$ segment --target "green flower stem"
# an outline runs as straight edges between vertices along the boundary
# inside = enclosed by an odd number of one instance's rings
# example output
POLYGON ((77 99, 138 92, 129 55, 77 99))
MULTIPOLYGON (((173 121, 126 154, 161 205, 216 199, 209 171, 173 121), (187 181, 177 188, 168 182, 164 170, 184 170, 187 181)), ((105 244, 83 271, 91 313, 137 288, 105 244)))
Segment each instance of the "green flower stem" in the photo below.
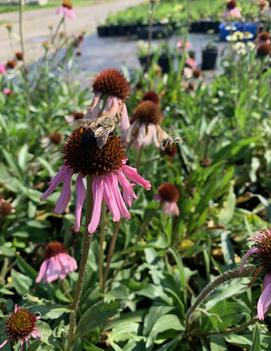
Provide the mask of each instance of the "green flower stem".
POLYGON ((111 261, 114 253, 117 237, 118 234, 120 229, 121 221, 120 221, 116 223, 115 229, 110 243, 109 252, 107 258, 106 268, 104 277, 103 292, 105 289, 105 287, 108 275, 110 268, 111 261))
POLYGON ((219 276, 210 283, 203 289, 187 312, 186 319, 186 328, 187 330, 190 324, 191 324, 191 320, 192 314, 196 309, 217 287, 225 282, 235 278, 238 278, 250 276, 255 269, 255 266, 251 265, 247 265, 241 273, 240 268, 228 271, 219 276))
POLYGON ((84 279, 87 263, 89 252, 90 247, 92 239, 92 235, 88 231, 88 225, 91 217, 92 207, 92 198, 91 187, 92 179, 89 177, 87 177, 87 196, 86 215, 85 228, 83 244, 82 249, 82 254, 79 269, 79 274, 77 283, 74 295, 72 306, 72 310, 70 314, 70 322, 68 334, 68 346, 67 350, 71 351, 73 343, 75 338, 76 322, 76 317, 79 306, 80 300, 82 294, 84 279))
POLYGON ((104 249, 105 233, 105 227, 106 207, 104 201, 102 205, 102 210, 100 226, 100 231, 99 250, 99 255, 98 259, 99 269, 99 278, 100 288, 102 292, 104 288, 104 278, 105 280, 103 273, 104 253, 104 249))

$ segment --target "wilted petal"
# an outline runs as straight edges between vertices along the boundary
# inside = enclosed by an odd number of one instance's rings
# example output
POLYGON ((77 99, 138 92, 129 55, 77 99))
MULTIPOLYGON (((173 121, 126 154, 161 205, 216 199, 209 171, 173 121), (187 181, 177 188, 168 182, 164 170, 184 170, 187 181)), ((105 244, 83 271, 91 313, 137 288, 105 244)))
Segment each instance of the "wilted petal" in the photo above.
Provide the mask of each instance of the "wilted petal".
POLYGON ((164 202, 163 206, 163 210, 165 214, 178 216, 179 214, 179 210, 178 206, 176 202, 171 202, 167 201, 165 202, 164 202))
POLYGON ((130 183, 127 179, 124 174, 120 169, 118 172, 117 170, 118 179, 120 183, 123 190, 123 197, 124 201, 129 205, 127 206, 131 206, 133 202, 137 197, 135 193, 132 188, 131 184, 130 183))
POLYGON ((40 283, 44 278, 45 277, 48 266, 48 260, 46 260, 41 264, 40 268, 39 273, 35 281, 36 283, 40 283))
POLYGON ((8 342, 8 339, 7 339, 1 344, 0 345, 0 349, 4 347, 8 342))
POLYGON ((118 180, 117 175, 113 174, 110 174, 109 177, 111 178, 112 182, 112 187, 111 189, 114 197, 115 197, 117 205, 118 206, 121 217, 123 217, 129 219, 131 218, 130 214, 124 202, 120 192, 118 184, 118 180))
POLYGON ((114 186, 110 177, 111 176, 104 176, 104 195, 106 203, 113 217, 113 221, 117 223, 120 219, 120 213, 119 209, 113 189, 114 186))

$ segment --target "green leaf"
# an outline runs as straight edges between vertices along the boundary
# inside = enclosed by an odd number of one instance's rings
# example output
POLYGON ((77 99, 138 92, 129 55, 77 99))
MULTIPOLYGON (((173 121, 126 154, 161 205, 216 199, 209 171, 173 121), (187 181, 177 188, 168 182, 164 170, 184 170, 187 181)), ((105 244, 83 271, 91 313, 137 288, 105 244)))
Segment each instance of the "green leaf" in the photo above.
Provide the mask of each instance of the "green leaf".
POLYGON ((32 285, 33 281, 27 276, 16 271, 17 270, 12 269, 11 273, 12 283, 17 293, 22 296, 29 292, 30 286, 32 285))
POLYGON ((255 325, 254 325, 252 345, 250 349, 250 351, 261 351, 261 340, 259 328, 257 324, 255 325))
POLYGON ((121 301, 117 300, 107 304, 101 301, 92 306, 84 313, 79 322, 77 326, 77 332, 76 330, 77 335, 81 337, 86 335, 91 331, 97 328, 103 328, 106 324, 109 318, 111 318, 118 313, 121 308, 121 301))
POLYGON ((213 335, 211 336, 210 337, 210 350, 213 351, 226 351, 228 350, 226 345, 222 336, 217 335, 213 335))
POLYGON ((17 254, 16 261, 18 266, 23 273, 27 274, 30 278, 34 280, 36 278, 37 274, 37 272, 26 262, 22 256, 18 255, 17 254))
POLYGON ((28 150, 28 145, 24 144, 26 145, 23 145, 19 151, 18 156, 18 163, 22 171, 25 171, 27 162, 28 150))

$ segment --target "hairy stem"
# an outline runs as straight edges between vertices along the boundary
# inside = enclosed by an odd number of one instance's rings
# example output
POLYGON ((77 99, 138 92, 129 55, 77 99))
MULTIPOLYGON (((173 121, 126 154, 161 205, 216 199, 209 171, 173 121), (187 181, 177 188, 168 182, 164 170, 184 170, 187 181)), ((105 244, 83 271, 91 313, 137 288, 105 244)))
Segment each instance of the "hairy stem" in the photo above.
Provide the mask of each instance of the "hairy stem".
POLYGON ((118 234, 120 229, 121 221, 120 221, 116 223, 115 229, 110 243, 109 252, 107 258, 106 268, 104 278, 104 280, 103 291, 105 288, 106 283, 110 268, 111 261, 114 253, 117 237, 118 234))
POLYGON ((232 280, 230 279, 245 277, 249 276, 255 270, 255 266, 251 265, 248 266, 244 267, 245 268, 241 271, 240 272, 240 268, 228 271, 219 276, 210 283, 203 289, 187 312, 186 319, 186 328, 189 328, 188 327, 191 322, 191 318, 192 314, 201 303, 220 285, 227 281, 232 280))
POLYGON ((103 272, 104 254, 104 250, 105 230, 105 226, 106 208, 105 204, 103 201, 102 207, 101 222, 100 227, 100 231, 99 250, 99 255, 98 259, 99 263, 99 278, 100 288, 102 292, 104 289, 104 276, 103 272))
POLYGON ((70 322, 68 334, 68 348, 67 350, 71 351, 75 336, 76 322, 76 317, 79 306, 80 300, 82 294, 84 279, 87 263, 89 252, 90 247, 92 239, 92 235, 88 231, 88 225, 90 220, 92 209, 92 203, 91 182, 92 182, 90 177, 87 177, 87 195, 86 216, 85 227, 84 238, 82 246, 82 254, 79 269, 79 274, 77 284, 75 290, 72 306, 72 310, 70 314, 70 322))

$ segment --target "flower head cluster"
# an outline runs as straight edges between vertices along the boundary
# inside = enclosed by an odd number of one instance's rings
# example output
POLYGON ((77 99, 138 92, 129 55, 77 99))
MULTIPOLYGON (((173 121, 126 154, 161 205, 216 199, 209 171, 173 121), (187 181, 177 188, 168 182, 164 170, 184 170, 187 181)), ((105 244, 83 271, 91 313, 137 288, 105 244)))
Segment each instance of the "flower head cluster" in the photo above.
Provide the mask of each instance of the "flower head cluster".
POLYGON ((161 204, 163 209, 164 213, 168 215, 173 215, 178 216, 179 214, 179 209, 177 203, 178 200, 180 195, 179 192, 178 188, 173 184, 169 183, 164 183, 158 187, 158 193, 155 197, 156 200, 160 201, 161 204))
POLYGON ((95 232, 99 224, 102 202, 105 202, 113 217, 113 221, 117 222, 122 218, 130 219, 130 214, 126 206, 131 206, 136 196, 133 187, 136 183, 149 191, 151 184, 139 175, 136 169, 127 165, 127 158, 123 141, 115 134, 115 118, 125 119, 124 124, 128 118, 126 107, 123 101, 127 98, 130 90, 128 83, 119 71, 110 69, 100 73, 96 78, 93 84, 95 96, 86 116, 80 122, 81 126, 76 128, 65 143, 63 152, 64 164, 51 182, 48 188, 40 199, 46 199, 56 188, 62 182, 63 188, 54 211, 61 214, 67 207, 71 197, 71 183, 73 175, 77 173, 76 186, 75 231, 79 231, 83 206, 86 198, 85 177, 90 177, 92 182, 93 210, 88 229, 89 234, 95 232), (108 98, 106 103, 107 107, 105 112, 100 107, 100 100, 105 94, 108 98))
POLYGON ((247 252, 242 259, 240 270, 242 271, 244 266, 249 258, 249 257, 253 255, 255 264, 258 266, 255 271, 253 278, 253 282, 261 272, 265 270, 265 275, 263 283, 263 290, 257 305, 258 317, 260 320, 264 320, 264 316, 268 309, 271 304, 271 241, 271 229, 265 229, 258 232, 249 239, 253 244, 251 248, 247 252))
POLYGON ((50 283, 58 279, 62 280, 71 272, 75 271, 77 268, 77 264, 75 259, 68 254, 63 244, 57 241, 52 241, 46 246, 45 251, 45 259, 42 264, 40 268, 39 273, 36 279, 36 283, 40 283, 42 281, 46 283, 50 283))
POLYGON ((40 332, 37 327, 36 322, 40 318, 28 311, 27 309, 21 308, 16 305, 15 306, 14 312, 10 314, 6 321, 5 326, 5 330, 7 335, 7 339, 0 345, 0 349, 4 347, 8 342, 12 341, 20 343, 20 350, 23 351, 26 344, 28 344, 31 337, 35 339, 40 338, 40 332))
POLYGON ((72 20, 73 19, 76 17, 75 12, 73 8, 72 3, 70 0, 63 0, 62 4, 59 8, 58 6, 57 12, 56 10, 57 15, 61 15, 64 16, 64 17, 72 20))

